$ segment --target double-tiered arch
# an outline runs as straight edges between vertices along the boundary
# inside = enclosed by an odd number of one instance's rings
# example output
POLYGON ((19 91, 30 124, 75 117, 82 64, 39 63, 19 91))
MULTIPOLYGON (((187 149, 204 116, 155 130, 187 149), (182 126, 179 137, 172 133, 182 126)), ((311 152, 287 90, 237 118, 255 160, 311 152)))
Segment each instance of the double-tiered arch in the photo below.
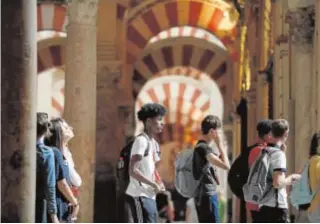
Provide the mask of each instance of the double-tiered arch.
POLYGON ((152 37, 156 36, 162 31, 174 27, 184 26, 188 25, 204 29, 216 35, 228 49, 229 52, 232 57, 236 57, 236 53, 233 48, 233 41, 236 36, 236 27, 238 15, 232 5, 221 0, 203 1, 205 0, 191 0, 187 1, 183 0, 146 0, 127 12, 124 20, 127 25, 127 63, 132 64, 134 63, 136 59, 152 37))

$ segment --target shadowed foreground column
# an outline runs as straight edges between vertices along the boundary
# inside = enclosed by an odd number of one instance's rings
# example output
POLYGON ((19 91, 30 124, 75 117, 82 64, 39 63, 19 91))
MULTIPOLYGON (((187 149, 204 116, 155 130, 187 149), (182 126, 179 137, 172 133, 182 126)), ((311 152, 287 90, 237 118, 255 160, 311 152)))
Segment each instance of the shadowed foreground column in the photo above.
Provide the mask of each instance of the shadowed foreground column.
POLYGON ((80 211, 79 222, 93 222, 94 186, 96 139, 95 135, 96 129, 96 17, 98 4, 98 0, 88 0, 84 1, 72 0, 68 5, 69 24, 67 30, 67 53, 65 93, 65 109, 64 116, 68 123, 74 128, 75 136, 70 143, 70 147, 78 170, 83 182, 80 188, 80 195, 79 199, 80 207, 80 211))
POLYGON ((1 78, 1 213, 1 222, 34 222, 35 214, 35 189, 36 167, 36 90, 37 75, 36 58, 37 53, 36 44, 36 34, 37 30, 36 23, 37 19, 36 8, 36 1, 16 0, 3 0, 1 3, 1 11, 2 17, 1 34, 2 42, 1 51, 2 55, 1 78))

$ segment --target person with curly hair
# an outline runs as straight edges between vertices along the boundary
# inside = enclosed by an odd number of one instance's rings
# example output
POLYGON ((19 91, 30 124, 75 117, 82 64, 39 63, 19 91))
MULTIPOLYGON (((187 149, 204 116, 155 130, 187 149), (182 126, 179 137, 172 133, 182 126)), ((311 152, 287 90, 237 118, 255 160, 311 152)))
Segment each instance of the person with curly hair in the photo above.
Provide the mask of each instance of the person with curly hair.
POLYGON ((144 126, 144 132, 140 135, 136 137, 131 150, 129 171, 130 177, 130 182, 126 191, 127 199, 127 203, 129 204, 132 216, 134 222, 155 223, 157 222, 158 214, 156 200, 156 195, 157 193, 165 190, 164 186, 158 173, 156 170, 156 165, 160 160, 160 154, 159 145, 155 138, 157 134, 162 132, 164 125, 163 119, 166 113, 166 109, 162 105, 154 103, 145 104, 137 114, 139 120, 143 122, 144 126))

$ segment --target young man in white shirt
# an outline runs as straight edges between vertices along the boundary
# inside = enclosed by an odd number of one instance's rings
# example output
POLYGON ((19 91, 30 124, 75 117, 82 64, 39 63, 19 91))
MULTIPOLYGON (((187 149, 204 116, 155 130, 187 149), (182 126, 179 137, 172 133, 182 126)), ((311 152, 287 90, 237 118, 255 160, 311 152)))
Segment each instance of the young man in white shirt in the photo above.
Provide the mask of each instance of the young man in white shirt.
POLYGON ((278 150, 270 155, 270 171, 272 174, 272 181, 269 182, 270 188, 260 202, 260 221, 268 223, 284 223, 288 222, 288 209, 287 194, 286 187, 292 184, 295 180, 301 179, 299 174, 292 174, 286 177, 286 157, 285 153, 286 147, 285 143, 287 139, 289 131, 289 125, 287 121, 283 119, 279 119, 272 122, 271 128, 272 140, 268 143, 267 147, 272 148, 278 150))
POLYGON ((152 223, 156 223, 158 215, 156 201, 156 194, 161 191, 165 190, 164 186, 156 170, 156 163, 160 161, 160 155, 159 145, 155 139, 155 135, 162 132, 164 124, 163 119, 166 113, 166 109, 162 105, 153 103, 151 104, 145 104, 138 113, 138 119, 144 123, 144 133, 136 138, 133 144, 131 151, 129 171, 130 175, 130 182, 126 191, 128 203, 130 206, 134 222, 152 223))

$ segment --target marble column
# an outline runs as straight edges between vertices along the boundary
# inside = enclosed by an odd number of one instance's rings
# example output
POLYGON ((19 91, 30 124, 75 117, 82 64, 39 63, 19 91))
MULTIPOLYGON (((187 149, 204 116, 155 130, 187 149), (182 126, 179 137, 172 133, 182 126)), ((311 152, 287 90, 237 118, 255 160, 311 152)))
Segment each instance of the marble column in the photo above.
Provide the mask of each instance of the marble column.
POLYGON ((291 59, 290 63, 291 71, 291 84, 292 90, 291 94, 294 99, 294 131, 295 137, 294 141, 295 151, 295 170, 301 169, 308 157, 308 150, 310 143, 310 138, 312 134, 312 116, 313 112, 312 107, 312 76, 313 71, 312 67, 313 55, 312 51, 313 47, 314 27, 313 21, 314 5, 310 5, 301 7, 293 5, 293 2, 290 3, 288 12, 286 14, 286 22, 290 25, 291 51, 291 59))
POLYGON ((1 3, 2 24, 1 29, 2 37, 2 43, 1 50, 2 54, 1 79, 1 115, 2 119, 1 128, 1 213, 1 222, 34 222, 35 214, 36 153, 36 100, 37 68, 36 64, 37 46, 36 40, 37 26, 36 22, 37 20, 36 1, 32 1, 18 0, 14 1, 8 0, 3 0, 1 3))
POLYGON ((65 108, 64 115, 67 122, 74 128, 75 136, 70 143, 70 148, 73 154, 74 160, 80 175, 82 177, 83 183, 80 189, 80 222, 93 222, 94 191, 95 187, 94 183, 95 167, 96 137, 96 79, 96 17, 99 0, 89 0, 85 1, 79 0, 74 0, 69 2, 68 7, 69 23, 67 29, 67 56, 65 86, 65 108))

